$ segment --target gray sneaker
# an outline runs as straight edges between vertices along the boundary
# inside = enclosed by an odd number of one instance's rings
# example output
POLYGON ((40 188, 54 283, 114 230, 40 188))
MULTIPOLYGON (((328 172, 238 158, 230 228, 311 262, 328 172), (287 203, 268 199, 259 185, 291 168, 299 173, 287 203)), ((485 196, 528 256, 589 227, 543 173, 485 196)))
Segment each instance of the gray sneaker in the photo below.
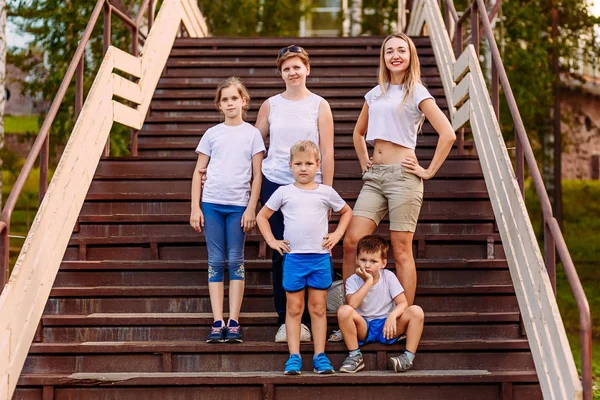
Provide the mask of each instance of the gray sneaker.
POLYGON ((358 355, 352 356, 349 355, 344 361, 340 369, 340 372, 355 373, 361 370, 365 367, 364 360, 362 355, 358 355))
POLYGON ((409 361, 408 357, 407 357, 404 353, 400 355, 395 357, 391 357, 390 360, 391 363, 395 372, 403 372, 407 371, 413 367, 413 363, 409 361))

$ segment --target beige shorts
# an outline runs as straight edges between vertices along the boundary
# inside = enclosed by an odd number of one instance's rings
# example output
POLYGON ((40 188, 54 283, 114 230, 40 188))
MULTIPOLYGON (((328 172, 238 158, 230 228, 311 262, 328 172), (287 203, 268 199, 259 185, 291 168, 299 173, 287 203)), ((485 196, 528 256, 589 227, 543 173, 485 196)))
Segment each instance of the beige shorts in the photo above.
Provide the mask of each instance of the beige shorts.
POLYGON ((389 212, 390 230, 411 232, 415 231, 423 199, 423 180, 415 175, 405 172, 401 165, 387 165, 375 164, 363 174, 364 184, 357 199, 352 215, 368 218, 379 224, 385 215, 389 212))

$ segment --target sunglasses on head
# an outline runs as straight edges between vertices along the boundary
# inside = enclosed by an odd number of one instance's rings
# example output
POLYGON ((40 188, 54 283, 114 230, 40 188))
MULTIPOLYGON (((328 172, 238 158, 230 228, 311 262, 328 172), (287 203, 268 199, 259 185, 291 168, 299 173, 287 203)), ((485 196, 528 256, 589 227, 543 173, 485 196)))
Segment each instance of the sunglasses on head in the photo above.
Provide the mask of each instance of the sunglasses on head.
POLYGON ((303 50, 302 47, 295 45, 291 45, 282 48, 279 50, 278 55, 280 57, 287 53, 288 52, 298 53, 302 53, 303 50))

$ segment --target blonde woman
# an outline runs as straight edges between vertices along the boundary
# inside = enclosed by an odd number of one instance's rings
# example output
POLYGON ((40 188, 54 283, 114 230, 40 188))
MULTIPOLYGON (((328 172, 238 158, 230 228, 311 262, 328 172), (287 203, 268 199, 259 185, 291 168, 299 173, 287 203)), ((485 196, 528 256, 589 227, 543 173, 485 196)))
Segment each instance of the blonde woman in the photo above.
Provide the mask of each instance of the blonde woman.
MULTIPOLYGON (((334 170, 333 141, 334 129, 332 113, 328 102, 308 89, 306 85, 306 80, 310 73, 310 62, 308 53, 301 46, 291 45, 279 50, 276 65, 286 87, 285 91, 268 99, 262 104, 257 117, 256 126, 265 138, 270 135, 268 154, 262 165, 263 181, 260 195, 261 203, 265 204, 278 188, 296 182, 290 168, 290 149, 298 141, 309 140, 316 144, 320 153, 321 166, 316 174, 315 181, 332 187, 334 170)), ((282 286, 283 266, 283 257, 279 252, 273 251, 272 266, 275 310, 278 315, 278 330, 275 338, 275 342, 286 342, 287 338, 285 325, 286 315, 286 294, 282 286)), ((268 221, 274 237, 278 240, 282 240, 284 235, 284 224, 282 211, 276 211, 268 221)), ((311 335, 309 328, 310 317, 306 312, 302 319, 300 341, 311 341, 311 335)))
MULTIPOLYGON (((397 276, 405 290, 408 306, 413 305, 416 288, 416 270, 412 250, 413 238, 423 199, 423 181, 432 178, 445 160, 456 138, 452 126, 422 83, 420 77, 420 65, 415 45, 407 35, 399 33, 388 36, 381 45, 378 85, 365 95, 365 102, 354 129, 353 140, 362 171, 364 183, 355 205, 353 218, 344 240, 343 276, 345 280, 356 271, 356 247, 359 239, 372 233, 385 215, 389 212, 390 226, 390 235, 397 276), (426 170, 420 165, 415 154, 417 135, 422 125, 424 118, 428 119, 440 137, 432 161, 426 170), (367 143, 373 145, 373 157, 369 157, 367 143)), ((334 334, 330 340, 341 340, 334 334)))

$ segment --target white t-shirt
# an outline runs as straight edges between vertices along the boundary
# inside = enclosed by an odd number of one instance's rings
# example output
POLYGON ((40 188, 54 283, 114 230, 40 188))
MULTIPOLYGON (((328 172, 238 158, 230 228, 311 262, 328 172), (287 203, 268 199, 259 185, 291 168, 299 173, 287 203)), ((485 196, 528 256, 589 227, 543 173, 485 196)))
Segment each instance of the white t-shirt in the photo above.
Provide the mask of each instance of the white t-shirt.
POLYGON ((328 213, 330 208, 338 212, 347 204, 332 187, 320 184, 315 190, 307 190, 301 189, 292 184, 279 187, 265 204, 268 208, 274 211, 281 209, 284 216, 284 239, 290 242, 291 253, 328 253, 328 249, 323 249, 324 236, 328 233, 328 213))
MULTIPOLYGON (((290 150, 295 143, 301 140, 310 140, 319 146, 319 132, 318 123, 319 107, 323 98, 312 93, 307 97, 300 100, 289 100, 284 98, 279 94, 268 99, 270 111, 268 119, 270 139, 268 153, 262 164, 262 172, 269 181, 282 185, 293 184, 295 180, 289 166, 290 150)), ((321 172, 318 171, 314 181, 321 184, 321 172)))
MULTIPOLYGON (((397 277, 392 271, 385 269, 381 269, 378 282, 372 286, 360 305, 356 311, 368 321, 376 319, 386 318, 396 307, 394 300, 395 297, 404 292, 404 290, 397 277)), ((346 295, 353 294, 359 290, 365 282, 358 275, 354 274, 346 280, 346 295)))
POLYGON ((226 205, 247 206, 250 196, 250 183, 252 176, 252 157, 258 153, 266 151, 260 131, 247 122, 235 126, 228 126, 222 123, 208 129, 202 137, 196 149, 196 153, 201 153, 210 157, 207 172, 207 179, 202 190, 202 201, 212 203, 226 205))
POLYGON ((368 106, 368 124, 366 142, 372 145, 376 139, 388 141, 414 150, 416 145, 418 129, 424 114, 419 108, 419 104, 426 99, 434 98, 422 84, 417 84, 414 89, 412 98, 407 98, 403 106, 402 102, 405 96, 405 85, 389 85, 385 96, 381 96, 381 89, 379 85, 375 87, 364 96, 368 106))

